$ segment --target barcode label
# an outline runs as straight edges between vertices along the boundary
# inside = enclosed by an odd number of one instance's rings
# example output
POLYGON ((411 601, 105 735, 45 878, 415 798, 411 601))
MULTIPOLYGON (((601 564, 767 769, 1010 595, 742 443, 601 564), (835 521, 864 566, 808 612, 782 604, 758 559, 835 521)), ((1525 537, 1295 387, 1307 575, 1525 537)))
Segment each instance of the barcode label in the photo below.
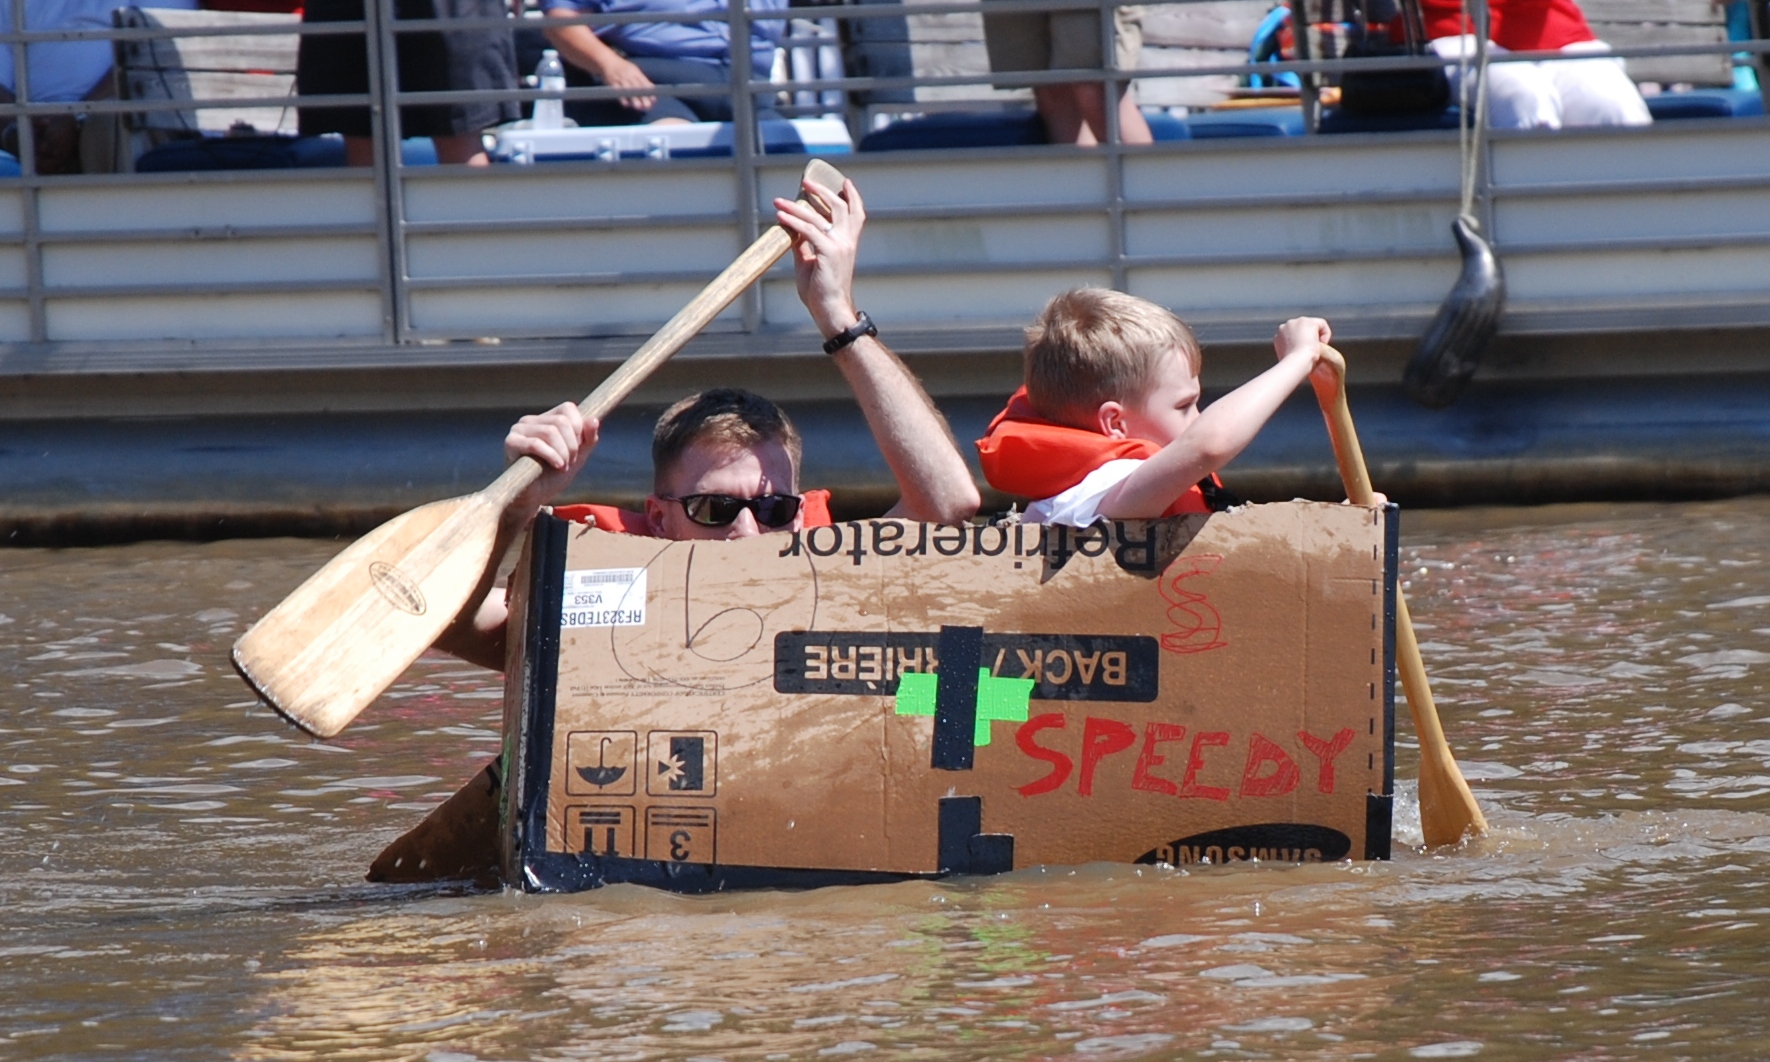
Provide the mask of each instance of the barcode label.
POLYGON ((569 571, 565 572, 561 619, 561 629, 595 627, 645 625, 646 571, 641 568, 622 568, 569 571))

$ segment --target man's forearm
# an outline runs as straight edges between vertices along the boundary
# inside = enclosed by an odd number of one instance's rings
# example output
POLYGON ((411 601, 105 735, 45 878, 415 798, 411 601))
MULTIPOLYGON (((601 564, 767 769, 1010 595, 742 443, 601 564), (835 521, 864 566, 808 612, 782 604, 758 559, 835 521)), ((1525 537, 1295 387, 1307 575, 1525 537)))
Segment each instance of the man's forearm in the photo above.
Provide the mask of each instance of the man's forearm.
POLYGON ((974 515, 980 503, 978 492, 945 419, 905 364, 875 337, 863 337, 835 355, 836 364, 853 390, 871 431, 900 488, 901 498, 888 515, 939 523, 958 523, 974 515))
POLYGON ((605 80, 609 58, 618 55, 611 48, 600 40, 590 27, 584 25, 544 26, 544 34, 567 62, 605 80))

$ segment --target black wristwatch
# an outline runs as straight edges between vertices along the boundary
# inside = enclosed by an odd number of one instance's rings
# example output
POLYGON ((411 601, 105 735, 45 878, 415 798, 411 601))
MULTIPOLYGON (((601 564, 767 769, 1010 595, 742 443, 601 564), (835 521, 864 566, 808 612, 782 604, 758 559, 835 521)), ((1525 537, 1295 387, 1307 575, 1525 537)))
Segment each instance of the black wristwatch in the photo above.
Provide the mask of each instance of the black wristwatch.
POLYGON ((863 336, 875 337, 879 334, 876 325, 864 311, 857 311, 857 323, 827 339, 822 348, 826 355, 833 355, 852 344, 863 336))

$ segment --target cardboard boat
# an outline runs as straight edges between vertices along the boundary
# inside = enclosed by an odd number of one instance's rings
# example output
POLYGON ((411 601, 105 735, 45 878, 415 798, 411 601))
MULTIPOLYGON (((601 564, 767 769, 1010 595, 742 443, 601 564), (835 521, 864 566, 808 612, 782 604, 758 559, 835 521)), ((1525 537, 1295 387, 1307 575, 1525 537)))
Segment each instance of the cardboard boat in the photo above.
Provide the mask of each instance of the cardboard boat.
POLYGON ((1132 863, 1301 862, 1389 858, 1393 769, 1397 510, 1293 501, 1153 522, 1103 522, 1085 530, 1019 524, 947 526, 874 519, 733 542, 673 542, 613 534, 541 516, 511 582, 512 632, 505 709, 506 773, 499 824, 502 880, 530 891, 575 890, 628 881, 681 891, 875 882, 1104 860, 1132 863))

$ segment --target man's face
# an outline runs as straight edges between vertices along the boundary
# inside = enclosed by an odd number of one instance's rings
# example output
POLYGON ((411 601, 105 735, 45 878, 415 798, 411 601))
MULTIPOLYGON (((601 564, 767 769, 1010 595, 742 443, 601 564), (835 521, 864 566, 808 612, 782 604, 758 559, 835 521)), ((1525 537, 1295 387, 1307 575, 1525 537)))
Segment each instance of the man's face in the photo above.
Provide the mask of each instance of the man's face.
POLYGON ((1158 364, 1153 388, 1142 401, 1126 405, 1124 416, 1129 436, 1164 446, 1179 438, 1199 415, 1198 404, 1201 391, 1199 380, 1183 353, 1177 349, 1169 352, 1158 364))
POLYGON ((646 498, 646 513, 654 536, 674 540, 717 540, 743 538, 774 531, 802 529, 803 509, 788 526, 772 528, 759 525, 753 512, 745 508, 731 525, 710 528, 688 519, 679 498, 697 494, 723 494, 741 498, 797 492, 793 465, 785 448, 777 442, 770 441, 748 448, 691 444, 660 484, 660 491, 646 498))

